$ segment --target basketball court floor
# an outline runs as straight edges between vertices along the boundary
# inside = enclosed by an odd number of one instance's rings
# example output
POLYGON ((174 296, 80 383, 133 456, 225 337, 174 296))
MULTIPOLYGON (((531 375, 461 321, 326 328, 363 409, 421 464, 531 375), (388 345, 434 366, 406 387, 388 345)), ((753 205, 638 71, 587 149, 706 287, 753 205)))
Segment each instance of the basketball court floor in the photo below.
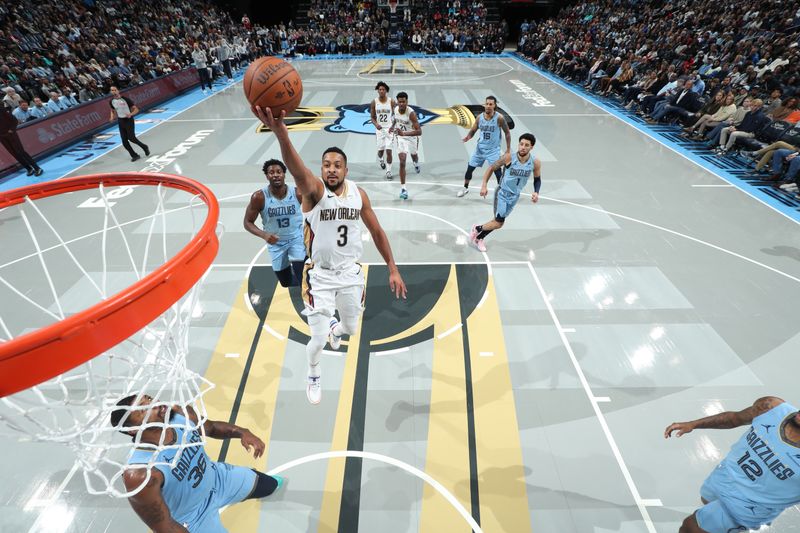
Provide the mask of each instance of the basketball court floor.
MULTIPOLYGON (((269 443, 266 455, 256 462, 236 443, 207 445, 211 457, 285 475, 291 480, 281 497, 233 506, 222 513, 229 532, 354 532, 469 531, 471 518, 487 533, 674 532, 699 503, 699 487, 744 429, 698 431, 678 439, 664 440, 663 429, 670 423, 743 408, 765 394, 799 403, 795 374, 800 341, 800 235, 796 221, 726 182, 508 55, 496 58, 346 59, 295 62, 305 84, 304 119, 293 126, 292 139, 309 167, 318 170, 323 149, 336 144, 349 154, 349 177, 369 194, 408 285, 408 300, 396 302, 389 294, 386 269, 372 243, 365 243, 368 285, 362 328, 342 352, 322 356, 323 403, 312 407, 305 398, 304 326, 298 293, 277 287, 261 242, 241 227, 250 193, 266 184, 260 165, 281 153, 271 133, 260 133, 237 83, 142 134, 154 157, 133 164, 119 147, 70 174, 157 170, 193 177, 209 186, 219 198, 224 232, 218 257, 207 278, 191 333, 190 366, 217 385, 205 398, 211 417, 247 426, 269 443), (470 225, 492 218, 491 201, 477 195, 482 170, 476 171, 471 194, 456 198, 474 142, 462 143, 465 125, 490 93, 513 122, 512 149, 523 131, 536 134, 535 154, 542 160, 542 198, 536 206, 524 195, 503 229, 487 237, 485 255, 466 244, 470 225), (368 105, 379 80, 408 93, 422 120, 421 175, 409 169, 410 200, 399 200, 399 182, 385 180, 376 160, 374 135, 368 134, 368 105)), ((67 532, 146 531, 125 501, 88 495, 67 448, 2 439, 1 532, 67 532)), ((91 210, 67 194, 48 204, 54 216, 78 238, 91 210)), ((147 221, 146 193, 138 188, 115 200, 121 208, 147 221)), ((800 512, 792 507, 768 529, 777 533, 800 530, 800 512)), ((81 304, 81 279, 55 284, 77 307, 81 304)), ((23 227, 21 221, 0 215, 4 236, 23 227)), ((173 238, 179 239, 186 226, 178 224, 173 238)), ((157 112, 142 118, 159 121, 157 112)))

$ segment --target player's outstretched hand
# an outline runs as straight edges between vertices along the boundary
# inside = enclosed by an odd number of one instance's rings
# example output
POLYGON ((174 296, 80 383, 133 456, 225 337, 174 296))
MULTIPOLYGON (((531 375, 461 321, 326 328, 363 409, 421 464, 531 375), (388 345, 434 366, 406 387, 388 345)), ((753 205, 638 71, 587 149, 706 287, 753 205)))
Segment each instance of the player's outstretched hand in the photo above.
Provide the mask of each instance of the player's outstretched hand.
POLYGON ((287 130, 284 121, 286 114, 285 110, 282 110, 279 116, 275 118, 270 107, 262 108, 259 106, 251 106, 251 109, 265 126, 274 132, 282 130, 287 130))
POLYGON ((398 299, 402 296, 403 299, 406 299, 407 291, 406 286, 398 270, 390 273, 389 278, 389 283, 390 289, 395 295, 398 299))
POLYGON ((488 187, 485 185, 483 185, 480 190, 480 196, 485 197, 488 195, 488 187))
POLYGON ((531 196, 531 199, 533 203, 537 203, 539 199, 539 193, 535 192, 533 192, 531 196))
POLYGON ((245 430, 240 439, 243 447, 253 454, 254 458, 260 458, 263 454, 265 450, 265 443, 261 439, 257 437, 248 430, 245 430))
POLYGON ((665 438, 669 438, 673 432, 678 432, 674 435, 677 437, 680 437, 685 434, 690 433, 694 428, 693 424, 689 422, 684 422, 680 423, 673 423, 667 427, 664 434, 665 438))

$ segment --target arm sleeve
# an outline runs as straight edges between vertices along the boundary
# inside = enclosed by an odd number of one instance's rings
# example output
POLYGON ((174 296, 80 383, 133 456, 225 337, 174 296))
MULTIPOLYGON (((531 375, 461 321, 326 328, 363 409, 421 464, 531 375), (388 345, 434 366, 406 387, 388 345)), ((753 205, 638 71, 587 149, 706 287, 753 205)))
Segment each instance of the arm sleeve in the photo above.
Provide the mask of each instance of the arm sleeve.
POLYGON ((537 193, 539 193, 541 186, 541 177, 534 177, 534 191, 537 193))

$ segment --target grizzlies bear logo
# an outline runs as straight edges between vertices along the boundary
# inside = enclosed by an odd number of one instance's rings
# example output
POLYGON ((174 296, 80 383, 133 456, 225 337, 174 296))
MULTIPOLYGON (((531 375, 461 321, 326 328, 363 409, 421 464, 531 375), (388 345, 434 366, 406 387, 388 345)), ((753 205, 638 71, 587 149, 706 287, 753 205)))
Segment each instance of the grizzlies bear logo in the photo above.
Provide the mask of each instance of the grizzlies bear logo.
MULTIPOLYGON (((336 108, 340 115, 335 122, 325 127, 325 131, 337 133, 353 133, 371 135, 375 133, 375 128, 371 122, 370 109, 370 104, 354 104, 349 105, 343 105, 336 108)), ((413 106, 408 106, 416 112, 419 123, 423 125, 437 118, 439 115, 421 107, 413 106)))

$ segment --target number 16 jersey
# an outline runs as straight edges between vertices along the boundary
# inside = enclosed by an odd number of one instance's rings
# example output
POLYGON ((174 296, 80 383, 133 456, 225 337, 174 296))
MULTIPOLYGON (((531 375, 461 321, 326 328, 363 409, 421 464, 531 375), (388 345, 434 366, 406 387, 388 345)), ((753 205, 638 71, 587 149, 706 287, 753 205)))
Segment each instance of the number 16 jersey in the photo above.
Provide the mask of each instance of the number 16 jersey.
POLYGON ((303 214, 305 219, 304 234, 308 257, 313 264, 324 269, 340 270, 352 265, 360 260, 363 249, 361 219, 362 199, 358 188, 352 181, 344 180, 342 196, 338 196, 325 187, 321 200, 309 211, 303 214))

